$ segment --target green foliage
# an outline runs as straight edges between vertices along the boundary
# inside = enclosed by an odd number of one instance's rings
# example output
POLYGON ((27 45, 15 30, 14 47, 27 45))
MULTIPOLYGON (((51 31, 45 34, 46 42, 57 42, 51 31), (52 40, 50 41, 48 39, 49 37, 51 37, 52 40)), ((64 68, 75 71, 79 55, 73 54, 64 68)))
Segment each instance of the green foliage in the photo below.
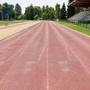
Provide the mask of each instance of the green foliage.
POLYGON ((34 20, 34 8, 32 4, 30 6, 26 8, 25 13, 26 19, 29 20, 34 20))
POLYGON ((66 18, 66 7, 64 2, 63 5, 61 9, 61 19, 65 20, 66 18))
POLYGON ((40 20, 38 19, 42 20, 40 19, 47 20, 57 20, 58 18, 58 20, 62 19, 66 19, 66 8, 64 4, 61 10, 60 8, 60 4, 56 4, 55 8, 53 7, 49 7, 48 5, 46 6, 41 7, 39 6, 33 6, 32 4, 29 6, 25 8, 25 12, 26 13, 22 14, 22 9, 20 5, 17 3, 14 7, 12 4, 4 3, 2 6, 0 3, 0 20, 8 20, 6 19, 11 20, 15 19, 18 20, 22 19, 31 20, 40 20))
POLYGON ((26 8, 25 13, 26 19, 29 20, 34 20, 35 18, 35 20, 43 18, 41 19, 46 20, 54 20, 55 18, 55 11, 53 7, 49 7, 47 4, 46 8, 44 5, 41 10, 41 7, 37 6, 34 6, 34 8, 31 4, 30 6, 26 8))
POLYGON ((60 4, 56 4, 55 9, 55 18, 59 20, 60 20, 61 13, 60 12, 60 4))
POLYGON ((10 24, 8 25, 12 24, 21 23, 27 21, 25 20, 12 20, 8 21, 0 21, 0 26, 7 24, 10 24))
POLYGON ((15 9, 15 19, 19 19, 20 16, 22 12, 21 6, 18 4, 16 4, 15 9))
POLYGON ((0 4, 0 20, 10 20, 11 19, 12 20, 12 19, 22 19, 20 18, 21 17, 22 9, 21 9, 21 6, 19 4, 16 4, 16 6, 14 7, 14 5, 11 4, 9 4, 5 2, 5 3, 3 3, 2 5, 0 4), (14 8, 15 8, 15 9, 14 8))
POLYGON ((90 36, 90 30, 84 27, 79 26, 75 24, 67 22, 68 21, 59 21, 61 22, 57 22, 59 23, 72 29, 80 32, 90 36))
POLYGON ((41 8, 39 6, 35 6, 34 9, 34 19, 36 19, 36 20, 40 18, 41 16, 41 8))
POLYGON ((46 9, 44 13, 43 14, 43 19, 46 20, 54 20, 55 16, 54 17, 55 13, 54 8, 52 7, 46 6, 46 9))
POLYGON ((35 20, 38 20, 39 18, 39 17, 37 13, 34 17, 35 20))
POLYGON ((0 5, 0 19, 4 20, 9 19, 13 17, 13 10, 14 6, 11 4, 5 3, 2 5, 0 5))

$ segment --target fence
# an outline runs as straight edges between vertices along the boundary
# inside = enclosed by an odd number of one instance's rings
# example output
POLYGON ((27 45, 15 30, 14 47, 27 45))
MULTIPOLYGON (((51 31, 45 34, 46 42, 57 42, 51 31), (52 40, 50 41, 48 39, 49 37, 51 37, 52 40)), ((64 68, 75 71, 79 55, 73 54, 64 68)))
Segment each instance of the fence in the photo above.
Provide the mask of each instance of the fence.
POLYGON ((79 20, 77 24, 80 26, 90 29, 90 21, 80 20, 79 20))

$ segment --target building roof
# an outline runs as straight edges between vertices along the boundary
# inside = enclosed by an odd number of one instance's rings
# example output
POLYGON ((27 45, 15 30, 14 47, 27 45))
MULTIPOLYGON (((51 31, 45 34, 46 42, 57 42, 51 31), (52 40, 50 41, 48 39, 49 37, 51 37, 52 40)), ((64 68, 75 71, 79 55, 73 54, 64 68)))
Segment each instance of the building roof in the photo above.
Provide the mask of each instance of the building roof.
POLYGON ((90 0, 75 0, 69 4, 69 6, 76 7, 87 7, 85 8, 90 7, 90 0))

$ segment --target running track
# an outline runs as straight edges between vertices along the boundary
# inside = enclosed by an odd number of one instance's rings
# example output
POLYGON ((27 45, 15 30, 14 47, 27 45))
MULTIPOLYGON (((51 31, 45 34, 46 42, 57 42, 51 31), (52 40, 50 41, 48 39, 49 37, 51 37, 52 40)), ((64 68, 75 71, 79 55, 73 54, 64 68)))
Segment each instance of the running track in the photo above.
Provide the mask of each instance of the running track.
POLYGON ((17 34, 6 39, 2 41, 0 41, 0 90, 90 90, 90 38, 80 34, 74 31, 57 24, 56 23, 47 21, 48 22, 41 22, 38 24, 20 32, 17 34))

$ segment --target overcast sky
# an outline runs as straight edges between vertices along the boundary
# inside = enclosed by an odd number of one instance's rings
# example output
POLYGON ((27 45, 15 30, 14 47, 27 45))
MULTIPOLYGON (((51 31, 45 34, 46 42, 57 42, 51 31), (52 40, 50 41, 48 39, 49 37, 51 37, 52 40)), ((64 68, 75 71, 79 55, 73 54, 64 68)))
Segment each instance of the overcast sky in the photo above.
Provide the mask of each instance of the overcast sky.
POLYGON ((58 3, 62 5, 64 1, 65 2, 67 7, 68 1, 69 0, 0 0, 0 4, 5 3, 3 2, 7 2, 7 3, 15 5, 17 3, 19 3, 21 5, 23 13, 24 13, 25 9, 25 7, 29 6, 31 3, 35 6, 36 5, 43 7, 41 6, 46 5, 53 6, 54 7, 56 3, 58 3))

